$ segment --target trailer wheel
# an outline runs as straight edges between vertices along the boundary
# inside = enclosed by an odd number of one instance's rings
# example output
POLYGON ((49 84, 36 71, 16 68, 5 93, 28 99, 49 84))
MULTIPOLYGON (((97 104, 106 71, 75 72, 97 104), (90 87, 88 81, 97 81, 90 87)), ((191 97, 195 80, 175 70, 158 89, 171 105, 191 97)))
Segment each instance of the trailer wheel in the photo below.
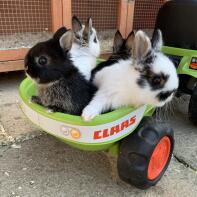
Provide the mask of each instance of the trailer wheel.
POLYGON ((146 119, 142 122, 134 133, 123 139, 120 146, 120 153, 118 159, 118 169, 119 177, 124 181, 141 189, 146 189, 157 184, 157 183, 161 178, 166 170, 170 162, 174 146, 174 135, 172 129, 161 124, 156 124, 146 119))

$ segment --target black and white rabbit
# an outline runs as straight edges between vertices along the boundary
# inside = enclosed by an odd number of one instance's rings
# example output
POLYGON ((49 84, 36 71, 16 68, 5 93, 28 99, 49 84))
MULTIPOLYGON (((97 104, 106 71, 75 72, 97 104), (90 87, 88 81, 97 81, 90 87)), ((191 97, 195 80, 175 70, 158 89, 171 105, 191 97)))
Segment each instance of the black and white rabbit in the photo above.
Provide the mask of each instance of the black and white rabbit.
MULTIPOLYGON (((73 16, 72 21, 72 29, 74 32, 74 41, 71 48, 70 53, 70 57, 73 62, 74 66, 78 68, 78 69, 84 77, 88 80, 90 80, 91 72, 96 66, 96 60, 98 56, 99 58, 100 52, 100 43, 98 39, 96 30, 95 29, 92 25, 92 19, 88 18, 84 26, 76 16, 73 16)), ((66 27, 62 27, 58 30, 57 30, 56 34, 60 36, 64 34, 67 30, 67 28, 66 27)))
POLYGON ((58 31, 54 34, 53 38, 45 42, 38 43, 34 47, 30 49, 25 59, 25 68, 26 74, 36 82, 38 90, 37 96, 32 96, 31 101, 38 104, 42 105, 50 110, 54 112, 62 112, 71 114, 76 115, 80 115, 83 109, 90 101, 94 91, 94 87, 85 78, 74 65, 70 57, 70 50, 72 46, 74 38, 74 34, 71 30, 67 30, 62 36, 62 32, 58 31))
MULTIPOLYGON (((142 105, 149 104, 157 107, 162 106, 173 98, 173 96, 178 87, 179 82, 175 67, 168 57, 161 52, 162 42, 162 35, 159 29, 155 32, 151 41, 144 32, 140 30, 135 35, 131 37, 129 42, 132 49, 132 55, 127 58, 118 58, 113 64, 107 65, 97 71, 93 71, 93 83, 98 89, 98 90, 90 103, 83 109, 82 117, 85 121, 89 121, 99 114, 110 109, 116 109, 125 106, 131 106, 138 107, 142 105)), ((115 45, 120 40, 115 38, 115 45)))
POLYGON ((96 66, 96 60, 98 56, 99 58, 100 52, 100 43, 98 39, 96 30, 95 29, 92 25, 92 19, 88 18, 84 26, 76 16, 73 16, 72 21, 72 28, 75 33, 75 41, 71 49, 71 58, 74 64, 80 71, 85 77, 88 81, 89 80, 91 76, 91 72, 96 66))

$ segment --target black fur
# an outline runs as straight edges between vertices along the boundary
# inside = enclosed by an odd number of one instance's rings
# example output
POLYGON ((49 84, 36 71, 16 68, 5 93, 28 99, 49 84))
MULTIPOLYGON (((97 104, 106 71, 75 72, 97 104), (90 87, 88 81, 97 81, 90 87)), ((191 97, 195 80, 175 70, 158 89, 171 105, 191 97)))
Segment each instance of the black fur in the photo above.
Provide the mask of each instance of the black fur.
POLYGON ((148 54, 146 56, 140 63, 144 65, 144 67, 148 67, 152 65, 150 64, 154 64, 153 63, 156 58, 156 56, 154 52, 152 51, 148 52, 148 54))
POLYGON ((72 26, 75 33, 81 30, 82 29, 82 25, 81 21, 77 18, 78 17, 74 15, 72 18, 72 26))
POLYGON ((53 38, 54 39, 58 41, 59 41, 59 40, 62 36, 62 35, 68 31, 69 30, 65 27, 62 27, 58 29, 54 35, 53 38))
POLYGON ((170 96, 177 91, 175 90, 170 91, 160 92, 157 96, 157 97, 159 100, 160 101, 164 101, 170 96))
POLYGON ((94 42, 97 43, 97 39, 95 35, 94 42))
MULTIPOLYGON (((73 16, 72 19, 72 28, 75 34, 75 41, 78 43, 83 46, 87 46, 88 44, 89 38, 92 33, 92 27, 89 26, 91 18, 92 17, 88 17, 87 22, 86 20, 84 31, 83 29, 82 36, 80 32, 82 29, 82 25, 81 21, 76 17, 78 16, 73 16)), ((95 36, 94 42, 97 43, 97 39, 95 36)))
POLYGON ((101 70, 106 67, 111 66, 118 62, 118 58, 117 60, 113 59, 110 59, 110 57, 107 61, 101 62, 101 63, 97 65, 97 67, 93 69, 91 73, 91 77, 90 81, 92 82, 94 78, 95 74, 101 70))
POLYGON ((145 88, 146 86, 146 81, 141 75, 141 78, 137 79, 137 83, 141 88, 145 88))
POLYGON ((63 112, 75 115, 80 115, 84 107, 88 104, 96 90, 96 88, 81 75, 77 68, 73 64, 68 53, 62 49, 59 43, 59 39, 63 33, 67 29, 63 29, 55 34, 53 38, 45 42, 39 43, 32 48, 28 53, 25 60, 26 73, 33 79, 37 82, 38 88, 38 95, 32 97, 32 101, 36 103, 40 104, 52 110, 52 111, 63 112), (47 58, 47 62, 44 66, 39 64, 39 59, 41 56, 47 58))
MULTIPOLYGON (((164 73, 155 74, 155 73, 151 71, 152 64, 153 64, 157 56, 156 55, 154 52, 155 51, 150 51, 143 60, 139 61, 141 62, 139 63, 143 65, 143 69, 140 72, 141 74, 139 79, 137 79, 137 82, 140 87, 143 88, 145 87, 147 83, 148 83, 151 88, 151 90, 158 90, 163 88, 169 77, 169 76, 164 74, 164 73)), ((157 44, 155 43, 151 45, 155 46, 157 44)))
POLYGON ((162 72, 158 74, 156 74, 150 70, 151 69, 147 67, 141 74, 139 79, 137 79, 137 82, 140 87, 143 88, 147 85, 145 84, 148 83, 151 88, 151 90, 155 91, 158 90, 162 89, 165 85, 169 77, 170 76, 166 75, 163 73, 162 72))
POLYGON ((107 61, 102 62, 99 64, 98 64, 96 68, 92 70, 91 74, 91 78, 90 81, 92 81, 96 73, 103 69, 103 68, 111 66, 115 64, 116 62, 117 64, 119 60, 126 60, 130 58, 130 55, 123 53, 120 50, 120 53, 112 54, 107 61))
POLYGON ((152 39, 151 40, 152 48, 156 49, 157 48, 157 44, 160 40, 160 35, 158 29, 155 29, 153 33, 152 39))

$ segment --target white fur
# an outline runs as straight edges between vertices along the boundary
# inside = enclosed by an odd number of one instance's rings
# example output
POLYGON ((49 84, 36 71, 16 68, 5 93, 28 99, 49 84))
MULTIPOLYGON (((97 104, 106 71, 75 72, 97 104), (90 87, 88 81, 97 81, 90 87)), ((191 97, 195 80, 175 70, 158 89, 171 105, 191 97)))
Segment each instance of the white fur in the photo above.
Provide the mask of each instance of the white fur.
MULTIPOLYGON (((90 36, 89 41, 87 46, 81 46, 81 45, 77 43, 73 43, 70 53, 71 54, 71 58, 74 64, 85 77, 88 81, 90 78, 91 74, 91 70, 95 68, 96 66, 96 59, 100 54, 100 45, 99 41, 97 37, 96 31, 93 27, 92 29, 92 33, 90 36), (97 39, 97 43, 94 42, 94 41, 95 35, 97 39)), ((79 33, 82 37, 82 35, 84 28, 84 24, 83 27, 79 33)))
MULTIPOLYGON (((89 104, 83 111, 82 116, 85 121, 89 121, 102 112, 111 108, 114 109, 125 106, 131 106, 138 107, 145 104, 150 104, 156 106, 163 106, 167 102, 169 102, 172 98, 172 96, 168 98, 165 102, 160 102, 155 96, 162 90, 152 91, 148 84, 145 88, 141 89, 137 83, 136 83, 138 78, 140 77, 139 72, 135 68, 132 60, 122 60, 112 66, 103 69, 97 73, 94 79, 93 83, 98 87, 98 91, 92 100, 89 104)), ((161 54, 155 62, 153 66, 154 73, 160 73, 161 71, 165 73, 170 75, 169 79, 162 91, 170 91, 174 89, 178 88, 178 80, 175 68, 168 58, 161 54)))
POLYGON ((155 73, 159 73, 163 72, 165 74, 170 76, 163 89, 161 90, 164 91, 172 90, 173 88, 176 89, 178 88, 179 82, 177 75, 177 73, 175 67, 171 61, 170 61, 168 57, 167 57, 163 54, 162 53, 158 53, 153 65, 152 66, 152 71, 155 73))
POLYGON ((158 94, 176 90, 178 87, 179 82, 175 67, 171 61, 164 55, 158 51, 157 51, 160 44, 162 43, 160 38, 157 44, 155 49, 153 49, 156 55, 154 61, 151 66, 151 71, 156 74, 162 74, 169 76, 163 88, 157 90, 153 90, 149 83, 145 81, 144 87, 140 87, 140 86, 137 82, 141 77, 139 70, 139 68, 143 69, 144 65, 141 64, 139 60, 143 59, 146 55, 151 49, 151 44, 149 39, 144 32, 138 31, 135 36, 133 51, 134 56, 129 60, 120 60, 112 66, 106 67, 101 70, 97 72, 93 80, 94 85, 98 88, 98 90, 90 103, 85 108, 82 113, 82 117, 85 121, 89 121, 102 112, 111 109, 116 109, 120 107, 133 105, 131 106, 138 107, 147 104, 155 106, 162 106, 173 98, 173 94, 164 101, 160 101, 158 98, 158 94))

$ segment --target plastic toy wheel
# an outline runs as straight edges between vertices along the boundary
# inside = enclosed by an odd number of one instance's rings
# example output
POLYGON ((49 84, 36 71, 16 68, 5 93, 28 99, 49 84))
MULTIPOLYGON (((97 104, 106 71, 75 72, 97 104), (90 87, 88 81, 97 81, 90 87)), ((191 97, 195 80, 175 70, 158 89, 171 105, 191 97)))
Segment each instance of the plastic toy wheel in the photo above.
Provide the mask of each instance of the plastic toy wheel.
POLYGON ((193 93, 190 100, 189 107, 189 117, 190 121, 194 123, 196 126, 197 124, 197 84, 193 91, 193 93))
POLYGON ((174 146, 174 135, 172 129, 161 124, 157 124, 153 122, 146 118, 142 122, 137 129, 135 133, 130 135, 122 140, 120 147, 120 153, 118 159, 118 170, 119 176, 122 180, 131 184, 141 189, 146 189, 150 187, 155 185, 160 180, 167 168, 171 159, 172 154, 174 146))

